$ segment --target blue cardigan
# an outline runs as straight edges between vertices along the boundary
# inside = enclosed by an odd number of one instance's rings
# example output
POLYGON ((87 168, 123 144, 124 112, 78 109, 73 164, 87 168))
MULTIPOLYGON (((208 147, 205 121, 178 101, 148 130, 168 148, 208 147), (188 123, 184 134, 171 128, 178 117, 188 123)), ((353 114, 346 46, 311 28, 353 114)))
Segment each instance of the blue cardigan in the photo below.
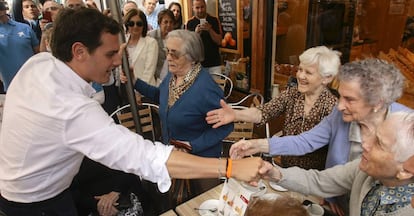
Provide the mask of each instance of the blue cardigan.
POLYGON ((203 68, 191 87, 178 99, 172 107, 168 108, 169 83, 172 78, 172 73, 168 74, 158 88, 150 85, 138 79, 135 85, 135 89, 145 96, 154 101, 159 102, 159 113, 161 121, 163 143, 168 144, 171 139, 190 142, 192 147, 192 154, 207 157, 221 157, 222 145, 221 141, 233 130, 233 123, 214 129, 206 122, 205 117, 208 111, 220 108, 220 99, 223 99, 223 91, 212 78, 208 71, 203 68))
MULTIPOLYGON (((349 137, 349 132, 350 122, 344 122, 342 118, 342 114, 336 107, 334 110, 317 125, 310 130, 295 136, 273 137, 269 139, 269 150, 271 155, 301 155, 312 152, 324 146, 329 144, 329 148, 326 161, 326 168, 332 167, 339 164, 344 164, 348 162, 350 150, 349 137)), ((392 103, 389 108, 389 112, 406 111, 412 111, 411 109, 398 103, 392 103)))

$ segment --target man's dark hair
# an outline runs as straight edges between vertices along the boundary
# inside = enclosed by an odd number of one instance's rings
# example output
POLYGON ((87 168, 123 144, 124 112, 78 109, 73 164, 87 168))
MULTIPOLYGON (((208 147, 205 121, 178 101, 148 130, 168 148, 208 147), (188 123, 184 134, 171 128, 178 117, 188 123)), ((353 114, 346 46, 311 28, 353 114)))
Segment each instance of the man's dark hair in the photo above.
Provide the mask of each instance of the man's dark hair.
POLYGON ((71 61, 73 57, 72 52, 72 46, 75 42, 79 42, 87 47, 89 53, 93 53, 97 47, 99 47, 102 43, 101 39, 102 33, 106 32, 115 35, 121 32, 121 26, 113 19, 105 16, 95 9, 85 8, 75 10, 71 9, 62 9, 59 13, 56 20, 54 22, 54 26, 56 26, 53 31, 51 41, 51 49, 54 56, 62 61, 67 62, 71 61))

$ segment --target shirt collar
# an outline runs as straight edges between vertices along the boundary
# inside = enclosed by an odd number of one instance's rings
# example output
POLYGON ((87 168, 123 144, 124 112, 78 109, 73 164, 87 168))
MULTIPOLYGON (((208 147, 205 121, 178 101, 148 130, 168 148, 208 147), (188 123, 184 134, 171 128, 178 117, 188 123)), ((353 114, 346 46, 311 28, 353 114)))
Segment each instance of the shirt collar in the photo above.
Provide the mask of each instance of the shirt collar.
MULTIPOLYGON (((82 78, 65 63, 62 61, 53 56, 52 57, 58 66, 59 64, 62 69, 62 73, 69 77, 76 82, 72 83, 71 87, 74 91, 82 93, 82 94, 88 96, 86 97, 92 98, 93 96, 96 92, 95 90, 90 83, 87 82, 82 78)), ((52 54, 47 53, 50 55, 52 54)))

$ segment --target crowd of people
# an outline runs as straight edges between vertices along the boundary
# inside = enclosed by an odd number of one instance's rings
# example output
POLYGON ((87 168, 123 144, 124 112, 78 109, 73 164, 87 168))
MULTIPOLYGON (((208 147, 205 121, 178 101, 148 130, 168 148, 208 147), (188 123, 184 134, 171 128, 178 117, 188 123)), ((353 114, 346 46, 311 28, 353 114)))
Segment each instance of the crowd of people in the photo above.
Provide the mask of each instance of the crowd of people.
MULTIPOLYGON (((263 105, 243 110, 236 110, 226 103, 223 91, 214 80, 210 73, 221 73, 221 60, 219 48, 223 35, 218 18, 207 13, 205 0, 192 0, 193 16, 184 23, 181 4, 174 2, 166 6, 155 0, 125 1, 119 9, 122 19, 118 22, 113 19, 110 10, 100 10, 93 0, 66 0, 63 5, 53 1, 16 0, 10 8, 4 0, 0 0, 0 73, 6 95, 0 139, 0 215, 157 215, 175 206, 171 201, 178 202, 174 190, 178 184, 186 184, 191 194, 179 202, 183 202, 221 183, 221 178, 234 178, 254 184, 261 178, 273 181, 291 190, 324 198, 332 211, 338 215, 414 215, 414 112, 409 108, 396 102, 402 94, 405 79, 398 68, 387 62, 373 58, 351 62, 341 65, 339 52, 324 46, 308 48, 299 57, 299 68, 296 74, 297 83, 263 105), (131 82, 137 96, 158 106, 162 141, 148 140, 118 124, 108 115, 125 103, 125 84, 131 82), (263 124, 280 115, 285 115, 282 136, 260 139, 240 140, 230 147, 230 158, 222 158, 222 140, 233 131, 233 122, 241 121, 263 124), (276 165, 251 156, 260 153, 282 156, 281 163, 276 165), (122 56, 126 56, 129 68, 121 68, 122 56), (340 83, 337 90, 329 87, 334 78, 340 83), (120 33, 127 39, 123 45, 119 40, 120 33), (146 193, 160 195, 152 197, 146 193)), ((245 215, 271 215, 275 209, 286 209, 286 215, 306 215, 306 211, 300 203, 289 198, 265 199, 253 199, 245 215)))

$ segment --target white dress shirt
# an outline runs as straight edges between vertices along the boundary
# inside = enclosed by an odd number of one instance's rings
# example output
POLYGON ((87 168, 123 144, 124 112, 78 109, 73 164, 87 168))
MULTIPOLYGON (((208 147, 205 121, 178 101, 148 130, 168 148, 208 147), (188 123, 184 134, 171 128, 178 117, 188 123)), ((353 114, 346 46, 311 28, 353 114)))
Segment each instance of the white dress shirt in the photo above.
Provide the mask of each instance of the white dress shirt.
POLYGON ((99 103, 91 98, 95 91, 92 87, 65 64, 48 53, 41 53, 28 60, 15 77, 7 91, 0 141, 0 190, 3 197, 12 201, 26 203, 41 201, 54 197, 69 187, 74 176, 78 171, 84 155, 109 167, 138 175, 145 179, 158 183, 159 190, 163 192, 167 191, 171 183, 166 164, 172 148, 160 143, 153 143, 115 123, 101 107, 99 103))

